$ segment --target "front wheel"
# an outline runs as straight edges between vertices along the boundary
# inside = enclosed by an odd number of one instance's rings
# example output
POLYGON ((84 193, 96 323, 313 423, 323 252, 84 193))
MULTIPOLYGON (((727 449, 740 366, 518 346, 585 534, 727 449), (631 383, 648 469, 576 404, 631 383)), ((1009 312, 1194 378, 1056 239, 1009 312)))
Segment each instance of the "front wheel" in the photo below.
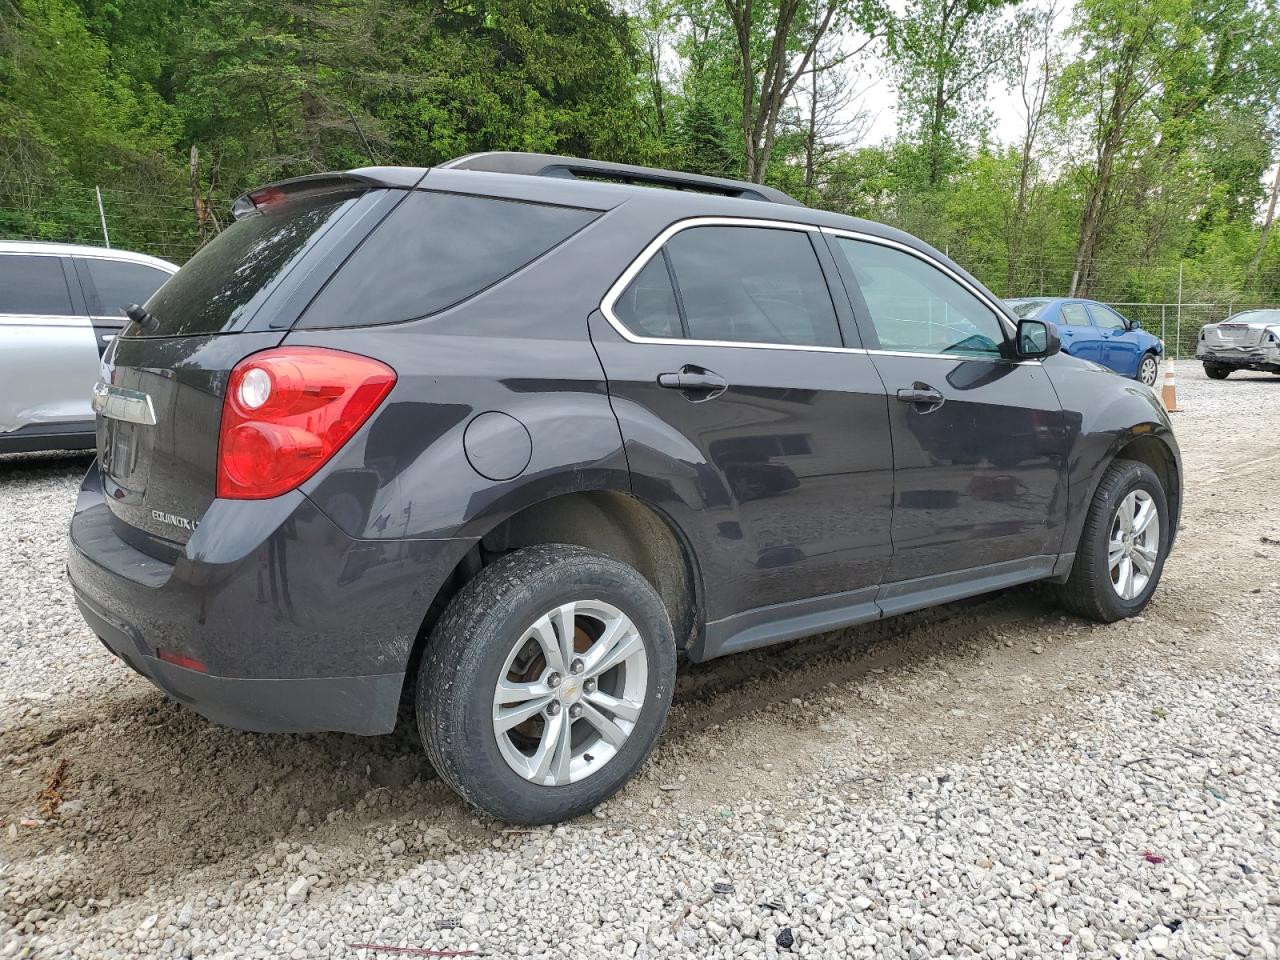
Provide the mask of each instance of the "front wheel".
POLYGON ((1137 615, 1146 607, 1160 579, 1172 532, 1166 496, 1159 479, 1152 469, 1142 462, 1118 459, 1109 466, 1099 484, 1087 516, 1070 577, 1058 589, 1060 601, 1069 610, 1081 616, 1107 623, 1137 615))
POLYGON ((553 823, 580 815, 615 794, 644 762, 662 729, 673 695, 676 655, 674 637, 666 609, 651 585, 634 569, 607 556, 574 546, 554 544, 522 548, 483 569, 452 601, 428 641, 417 684, 416 711, 423 742, 438 774, 466 800, 497 819, 523 824, 553 823))
POLYGON ((1210 364, 1205 363, 1204 370, 1208 378, 1216 380, 1222 380, 1227 378, 1231 372, 1229 367, 1210 364))
POLYGON ((1138 381, 1149 387, 1154 387, 1157 380, 1158 372, 1158 361, 1155 355, 1151 353, 1147 353, 1143 357, 1139 365, 1136 377, 1138 381))

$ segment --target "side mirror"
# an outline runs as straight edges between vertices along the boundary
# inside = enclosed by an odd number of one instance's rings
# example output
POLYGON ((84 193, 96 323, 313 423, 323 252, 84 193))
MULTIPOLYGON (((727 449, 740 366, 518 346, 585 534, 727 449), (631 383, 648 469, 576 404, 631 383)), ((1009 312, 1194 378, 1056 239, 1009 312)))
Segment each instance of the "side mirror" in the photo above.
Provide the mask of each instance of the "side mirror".
POLYGON ((1133 319, 1128 322, 1128 326, 1130 330, 1143 330, 1143 325, 1140 320, 1133 319))
POLYGON ((1018 359, 1041 359, 1058 353, 1061 348, 1061 341, 1055 325, 1047 321, 1032 319, 1023 319, 1018 324, 1015 339, 1015 351, 1018 359))

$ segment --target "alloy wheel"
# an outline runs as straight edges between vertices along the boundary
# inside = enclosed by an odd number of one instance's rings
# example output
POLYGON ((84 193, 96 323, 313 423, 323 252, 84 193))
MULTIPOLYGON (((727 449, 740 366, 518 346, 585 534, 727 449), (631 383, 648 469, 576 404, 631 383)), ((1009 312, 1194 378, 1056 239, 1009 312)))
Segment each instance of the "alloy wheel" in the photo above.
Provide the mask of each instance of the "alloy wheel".
POLYGON ((568 602, 542 615, 520 635, 505 660, 493 697, 493 730, 502 756, 513 771, 525 779, 544 786, 562 786, 592 776, 616 755, 632 732, 644 706, 648 677, 648 660, 641 634, 628 616, 612 605, 596 600, 568 602))
POLYGON ((1139 373, 1140 382, 1148 386, 1154 386, 1157 378, 1158 366, 1157 360, 1151 355, 1144 357, 1141 363, 1139 373))
POLYGON ((1154 572, 1159 555, 1160 523, 1157 507, 1150 493, 1142 489, 1134 489, 1122 500, 1113 518, 1108 546, 1108 565, 1112 586, 1121 599, 1128 601, 1134 600, 1145 590, 1154 572))

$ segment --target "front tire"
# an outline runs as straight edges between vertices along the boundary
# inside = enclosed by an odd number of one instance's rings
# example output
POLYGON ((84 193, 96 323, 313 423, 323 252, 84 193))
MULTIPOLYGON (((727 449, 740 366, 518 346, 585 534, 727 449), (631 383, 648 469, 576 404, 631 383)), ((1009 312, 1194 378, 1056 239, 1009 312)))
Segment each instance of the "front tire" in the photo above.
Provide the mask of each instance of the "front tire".
POLYGON ((1210 364, 1205 363, 1204 366, 1205 373, 1208 378, 1216 380, 1223 380, 1227 378, 1232 370, 1228 367, 1210 364))
POLYGON ((1135 379, 1149 387, 1155 387, 1158 375, 1158 360, 1154 353, 1147 352, 1141 359, 1135 379))
POLYGON ((523 548, 485 568, 455 596, 429 639, 418 678, 415 709, 424 745, 439 776, 467 801, 495 818, 518 824, 540 824, 566 820, 586 812, 616 793, 647 758, 664 724, 673 693, 676 657, 674 636, 665 606, 651 585, 636 570, 610 557, 574 546, 553 544, 523 548))
POLYGON ((1148 465, 1136 461, 1117 459, 1108 467, 1099 484, 1088 513, 1069 580, 1057 588, 1062 605, 1077 615, 1107 623, 1137 615, 1146 607, 1159 582, 1172 533, 1166 494, 1156 474, 1148 465))

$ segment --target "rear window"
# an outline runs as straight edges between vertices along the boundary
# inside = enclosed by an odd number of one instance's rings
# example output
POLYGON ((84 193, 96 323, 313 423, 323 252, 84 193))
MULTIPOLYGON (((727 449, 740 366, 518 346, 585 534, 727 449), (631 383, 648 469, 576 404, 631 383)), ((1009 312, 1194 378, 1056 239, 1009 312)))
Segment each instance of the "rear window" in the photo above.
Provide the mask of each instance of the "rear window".
POLYGON ((234 329, 256 311, 282 277, 304 256, 324 229, 350 207, 359 195, 354 193, 327 193, 305 197, 292 197, 233 223, 167 281, 144 306, 157 322, 144 332, 133 326, 129 335, 160 337, 209 334, 234 329))
POLYGON ((1019 318, 1026 319, 1037 318, 1049 301, 1044 300, 1030 301, 1010 301, 1007 304, 1019 318))
POLYGON ((345 327, 393 323, 427 316, 463 301, 524 267, 599 216, 598 211, 484 197, 417 191, 410 194, 344 264, 299 321, 299 327, 345 327))

